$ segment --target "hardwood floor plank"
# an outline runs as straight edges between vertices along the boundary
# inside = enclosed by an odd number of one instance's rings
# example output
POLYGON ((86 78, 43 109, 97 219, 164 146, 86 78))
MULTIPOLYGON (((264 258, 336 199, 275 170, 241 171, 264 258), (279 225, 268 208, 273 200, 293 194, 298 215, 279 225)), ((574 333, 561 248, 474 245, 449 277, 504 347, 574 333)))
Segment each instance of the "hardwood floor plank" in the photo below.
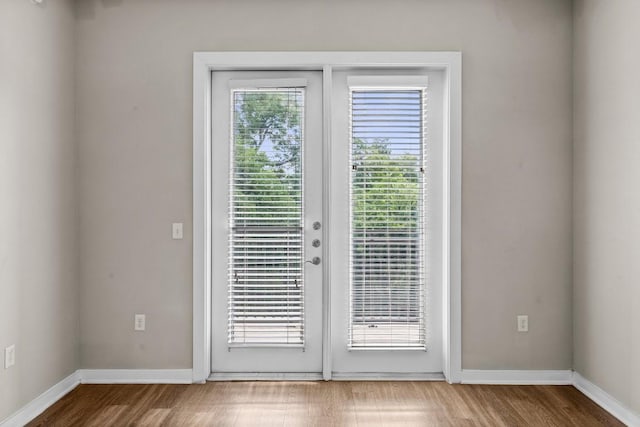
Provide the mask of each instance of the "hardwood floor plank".
POLYGON ((571 386, 525 386, 451 385, 444 382, 395 382, 391 381, 333 382, 310 382, 215 382, 204 384, 182 385, 157 384, 147 385, 80 385, 31 422, 30 426, 294 426, 533 426, 623 426, 617 420, 571 386))
POLYGON ((143 427, 148 427, 161 425, 165 420, 172 410, 169 408, 153 408, 148 410, 140 416, 140 421, 135 423, 136 426, 143 427))
POLYGON ((120 416, 123 412, 127 410, 127 405, 111 405, 102 408, 95 416, 88 419, 85 425, 88 427, 99 427, 116 426, 121 425, 127 421, 123 420, 125 419, 119 420, 120 416))

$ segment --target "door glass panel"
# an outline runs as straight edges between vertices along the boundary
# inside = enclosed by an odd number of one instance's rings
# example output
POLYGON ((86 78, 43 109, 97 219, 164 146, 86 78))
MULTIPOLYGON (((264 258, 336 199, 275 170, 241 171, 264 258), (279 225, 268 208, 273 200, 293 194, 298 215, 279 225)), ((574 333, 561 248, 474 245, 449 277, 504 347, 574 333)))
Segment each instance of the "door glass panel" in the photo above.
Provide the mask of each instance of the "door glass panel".
POLYGON ((232 89, 231 115, 232 125, 231 151, 230 208, 228 319, 228 345, 233 346, 303 346, 305 341, 304 315, 303 232, 303 201, 302 160, 305 88, 267 88, 263 89, 232 89))
POLYGON ((352 89, 350 100, 351 184, 350 307, 349 348, 425 348, 424 203, 424 182, 425 163, 423 146, 425 113, 423 89, 352 89))

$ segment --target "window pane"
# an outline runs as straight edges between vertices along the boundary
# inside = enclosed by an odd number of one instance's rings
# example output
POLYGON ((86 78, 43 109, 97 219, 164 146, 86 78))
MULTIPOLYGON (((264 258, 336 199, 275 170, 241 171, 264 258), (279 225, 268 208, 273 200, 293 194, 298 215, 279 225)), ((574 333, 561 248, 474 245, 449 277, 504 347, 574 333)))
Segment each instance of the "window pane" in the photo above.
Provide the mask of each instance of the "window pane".
POLYGON ((425 348, 425 335, 424 230, 423 224, 424 202, 424 157, 423 153, 424 115, 424 90, 351 90, 351 160, 352 164, 351 187, 351 255, 350 348, 425 348))
POLYGON ((229 295, 228 344, 233 345, 304 345, 304 306, 302 224, 303 206, 302 161, 304 88, 285 88, 281 89, 233 90, 232 115, 233 124, 230 204, 229 295))

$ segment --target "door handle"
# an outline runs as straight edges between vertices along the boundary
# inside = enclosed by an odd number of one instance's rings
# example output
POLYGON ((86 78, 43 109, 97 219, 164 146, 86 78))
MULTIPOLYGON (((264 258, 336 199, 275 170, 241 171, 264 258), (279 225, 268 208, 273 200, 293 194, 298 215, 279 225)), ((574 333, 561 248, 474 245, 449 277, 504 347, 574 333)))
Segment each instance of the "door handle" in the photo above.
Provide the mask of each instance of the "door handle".
POLYGON ((321 262, 321 258, 317 256, 315 257, 313 257, 312 260, 308 260, 304 262, 306 263, 310 263, 314 265, 319 265, 321 262))

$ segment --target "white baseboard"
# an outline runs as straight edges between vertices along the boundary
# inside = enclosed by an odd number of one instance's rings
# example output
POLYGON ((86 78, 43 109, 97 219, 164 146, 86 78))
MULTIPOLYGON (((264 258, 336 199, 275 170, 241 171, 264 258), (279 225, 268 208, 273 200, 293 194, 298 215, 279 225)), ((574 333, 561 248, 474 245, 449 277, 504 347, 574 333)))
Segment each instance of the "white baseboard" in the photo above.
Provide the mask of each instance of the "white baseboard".
POLYGON ((466 384, 527 385, 573 385, 573 371, 569 370, 473 370, 463 369, 461 372, 461 383, 466 384))
POLYGON ((81 384, 191 384, 193 379, 192 376, 192 369, 99 369, 95 370, 91 369, 82 369, 77 371, 80 377, 81 384))
POLYGON ((214 372, 208 377, 207 381, 286 381, 318 381, 323 379, 322 373, 244 373, 222 372, 214 372))
POLYGON ((444 381, 446 377, 441 373, 371 373, 365 372, 357 373, 333 372, 331 379, 338 381, 444 381))
POLYGON ((31 421, 64 396, 75 388, 80 382, 80 378, 77 371, 76 371, 53 386, 27 404, 12 415, 0 422, 0 427, 21 427, 31 421))
POLYGON ((580 375, 578 372, 574 372, 574 387, 584 394, 586 396, 622 422, 631 427, 640 427, 640 415, 635 413, 608 393, 596 385, 580 375))

